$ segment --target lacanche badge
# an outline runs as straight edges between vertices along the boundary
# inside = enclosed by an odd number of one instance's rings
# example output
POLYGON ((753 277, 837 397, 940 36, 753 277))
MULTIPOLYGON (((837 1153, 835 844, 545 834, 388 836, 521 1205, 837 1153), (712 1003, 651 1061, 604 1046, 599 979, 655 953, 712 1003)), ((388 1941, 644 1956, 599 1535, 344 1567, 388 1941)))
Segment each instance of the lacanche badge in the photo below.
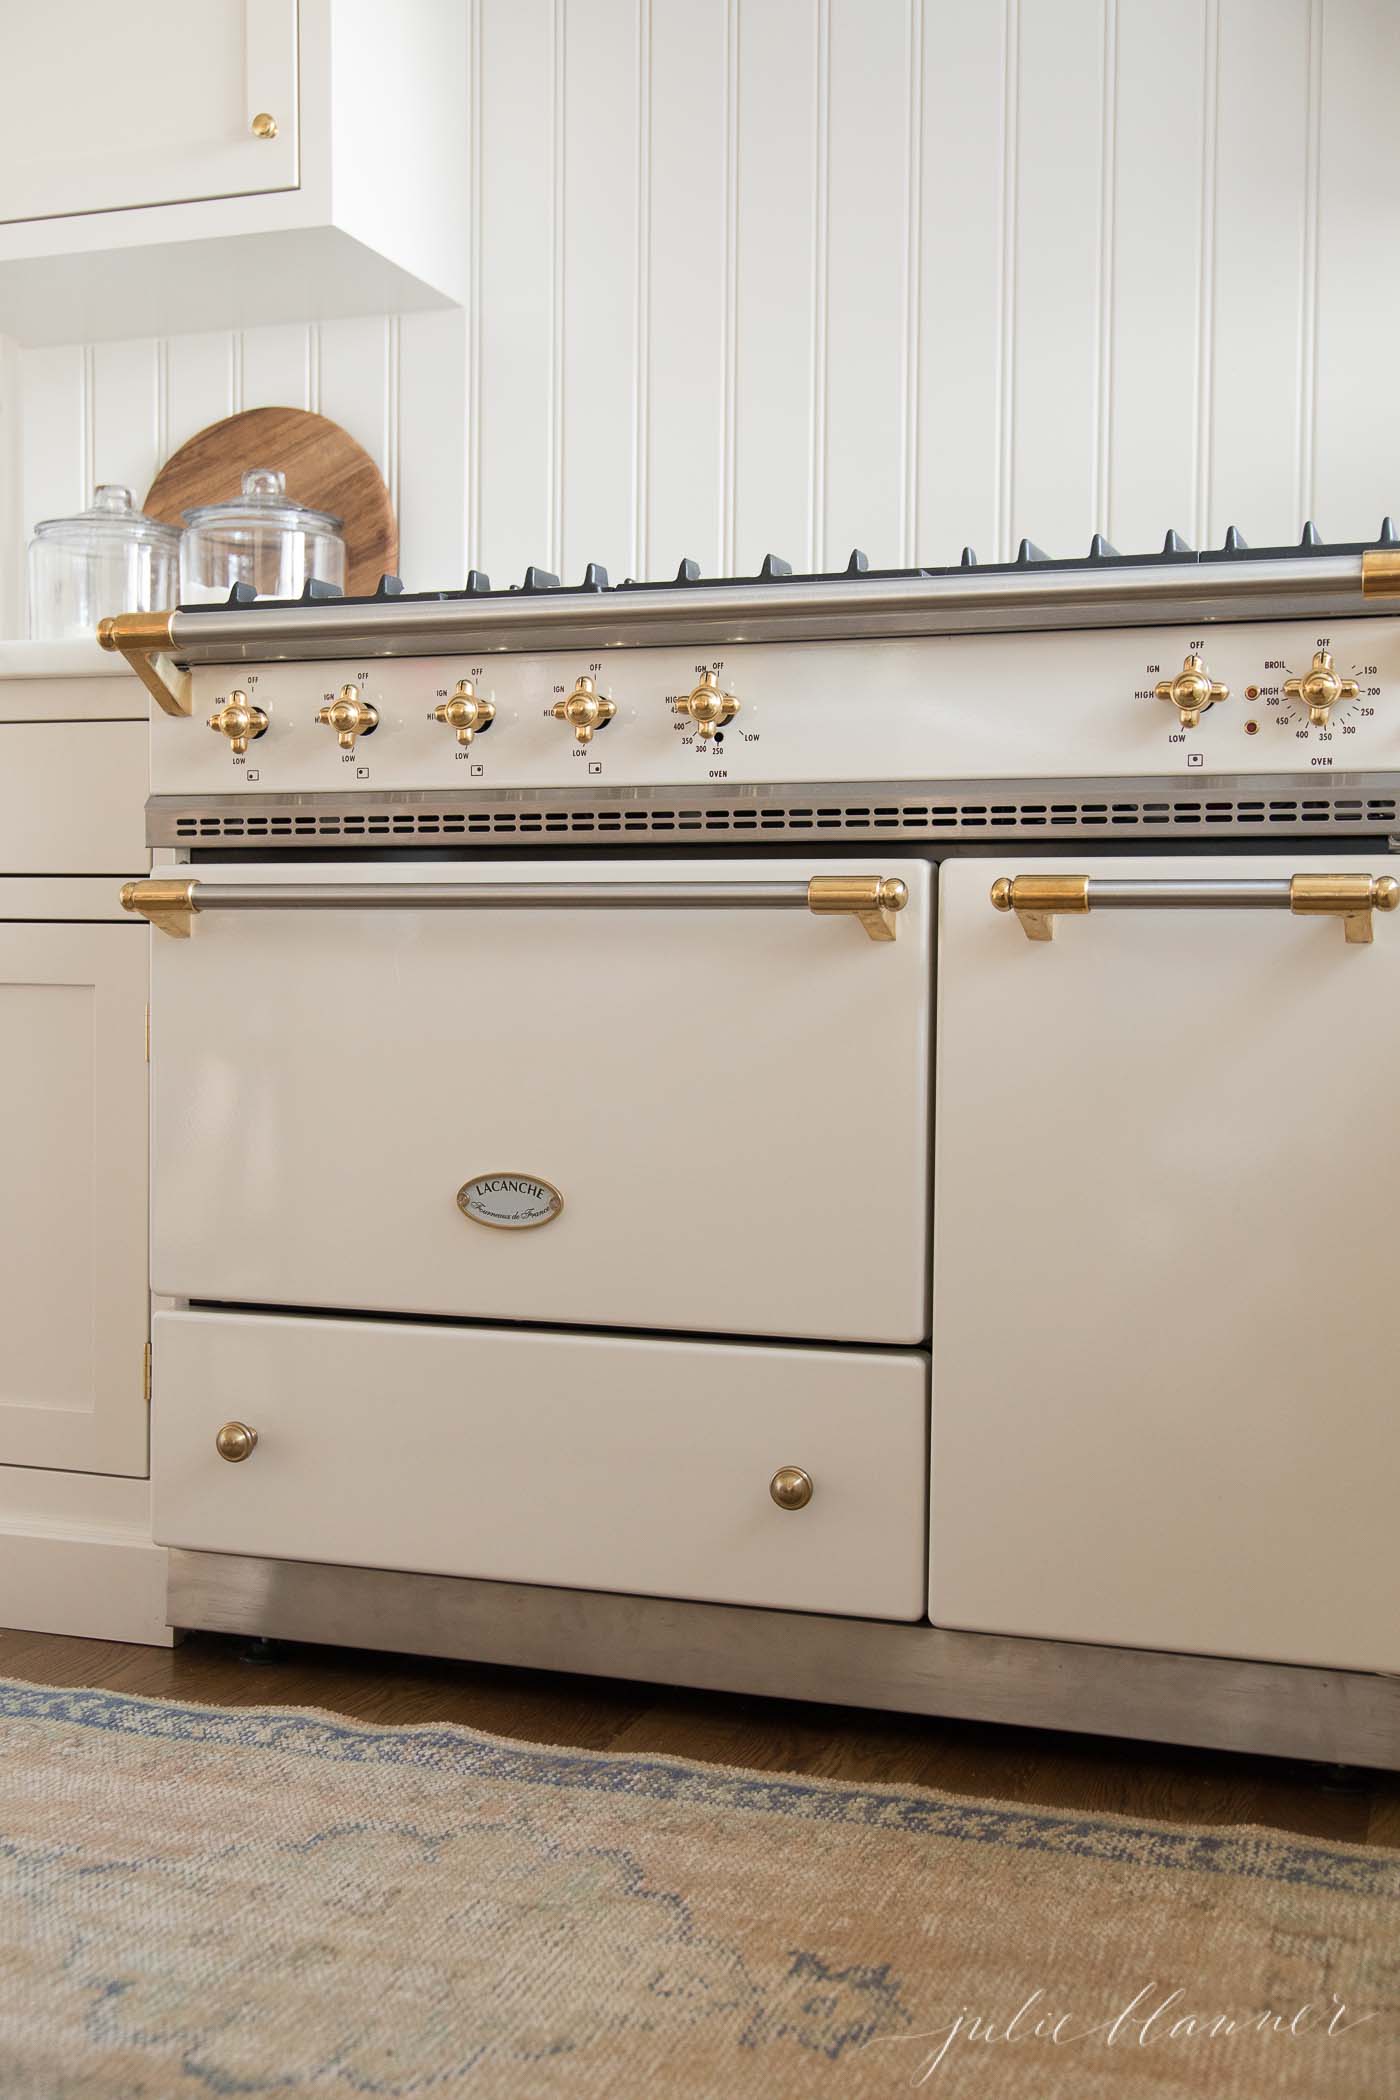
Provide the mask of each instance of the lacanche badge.
POLYGON ((513 1230, 526 1229, 546 1224, 558 1217, 563 1207, 563 1196, 551 1183, 532 1176, 506 1172, 477 1175, 464 1183, 457 1193, 457 1204, 464 1216, 482 1225, 513 1230))

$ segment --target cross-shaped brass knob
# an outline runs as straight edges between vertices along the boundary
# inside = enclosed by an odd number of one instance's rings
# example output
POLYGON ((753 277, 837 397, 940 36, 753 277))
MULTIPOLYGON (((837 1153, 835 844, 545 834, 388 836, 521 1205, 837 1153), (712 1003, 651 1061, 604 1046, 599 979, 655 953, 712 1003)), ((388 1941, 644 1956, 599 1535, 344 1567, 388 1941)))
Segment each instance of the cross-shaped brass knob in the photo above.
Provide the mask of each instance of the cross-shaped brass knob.
POLYGON ((592 676, 580 676, 571 694, 553 705, 550 711, 554 718, 566 722, 572 727, 576 741, 582 745, 589 744, 597 730, 611 720, 617 711, 614 702, 598 694, 592 676))
POLYGON ((364 699, 358 687, 347 683, 339 691, 336 700, 321 708, 315 717, 319 724, 330 726, 336 731, 338 744, 343 751, 353 752, 358 736, 370 734, 379 724, 378 711, 364 699))
POLYGON ((1334 671, 1332 655, 1324 649, 1314 654, 1310 671, 1305 675, 1286 679, 1283 690, 1288 698, 1306 705, 1312 725, 1326 727, 1332 707, 1358 698, 1360 689, 1355 681, 1342 678, 1334 671))
POLYGON ((1229 687, 1213 680, 1202 658, 1195 654, 1187 654, 1182 671, 1172 679, 1160 681, 1155 688, 1155 698, 1176 705, 1182 728, 1194 728, 1198 726, 1201 714, 1213 705, 1229 697, 1229 687))
POLYGON ((477 696, 472 681, 463 678, 454 686, 451 696, 433 709, 435 720, 453 727, 458 744, 465 748, 470 746, 475 735, 486 728, 494 720, 495 710, 493 702, 477 696))
POLYGON ((268 717, 262 709, 252 704, 246 692, 236 689, 209 719, 208 728, 227 737, 233 755, 246 755, 250 741, 263 735, 268 726, 268 717))
POLYGON ((701 674, 699 683, 688 695, 680 696, 674 703, 678 711, 689 715, 700 739, 709 739, 740 711, 740 702, 732 692, 721 692, 718 677, 711 670, 701 674))

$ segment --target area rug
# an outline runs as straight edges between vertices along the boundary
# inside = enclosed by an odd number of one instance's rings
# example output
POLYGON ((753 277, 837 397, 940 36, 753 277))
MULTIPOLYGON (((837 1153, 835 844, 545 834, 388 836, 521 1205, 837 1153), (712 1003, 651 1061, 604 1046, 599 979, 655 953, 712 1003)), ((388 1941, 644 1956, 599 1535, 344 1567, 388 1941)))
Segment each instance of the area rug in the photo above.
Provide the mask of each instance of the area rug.
POLYGON ((963 2100, 1393 2100, 1400 2091, 1400 1855, 1242 1829, 1202 1829, 970 1801, 920 1789, 775 1777, 656 1756, 539 1748, 451 1726, 373 1727, 310 1709, 229 1710, 0 1681, 0 2093, 4 2100, 191 2100, 196 2096, 469 2095, 471 2100, 858 2100, 915 2089, 963 2100))

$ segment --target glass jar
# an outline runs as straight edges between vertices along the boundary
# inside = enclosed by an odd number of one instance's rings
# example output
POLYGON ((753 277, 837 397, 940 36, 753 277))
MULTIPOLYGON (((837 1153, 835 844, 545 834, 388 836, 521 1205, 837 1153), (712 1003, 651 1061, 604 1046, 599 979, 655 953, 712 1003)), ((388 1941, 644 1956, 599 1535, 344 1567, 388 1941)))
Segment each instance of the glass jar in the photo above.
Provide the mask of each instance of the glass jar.
POLYGON ((29 546, 29 633, 36 640, 64 640, 94 637, 100 619, 124 612, 162 610, 176 605, 180 531, 137 512, 129 488, 103 484, 96 489, 92 508, 75 516, 38 522, 29 546))
POLYGON ((283 472, 257 469, 243 474, 241 495, 232 501, 186 510, 179 560, 180 600, 185 604, 226 600, 234 583, 250 585, 261 597, 287 599, 299 597, 307 583, 314 580, 343 590, 345 579, 345 547, 338 518, 287 499, 283 472))

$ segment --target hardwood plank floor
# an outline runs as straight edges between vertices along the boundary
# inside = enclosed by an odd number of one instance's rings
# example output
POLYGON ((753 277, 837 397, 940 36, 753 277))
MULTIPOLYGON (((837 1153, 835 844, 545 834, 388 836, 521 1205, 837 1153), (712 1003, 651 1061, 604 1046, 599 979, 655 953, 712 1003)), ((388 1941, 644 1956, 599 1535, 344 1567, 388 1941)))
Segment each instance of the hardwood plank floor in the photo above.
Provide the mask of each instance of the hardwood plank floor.
POLYGON ((244 1642, 200 1633, 171 1650, 15 1631, 0 1631, 0 1675, 42 1683, 105 1687, 126 1692, 228 1706, 319 1706, 377 1723, 455 1722, 523 1740, 596 1749, 661 1752, 701 1760, 856 1781, 923 1784, 959 1794, 1200 1824, 1257 1823, 1310 1836, 1400 1848, 1400 1774, 1334 1775, 1318 1767, 1216 1753, 641 1685, 614 1681, 302 1645, 277 1646, 269 1660, 246 1660, 244 1642))

